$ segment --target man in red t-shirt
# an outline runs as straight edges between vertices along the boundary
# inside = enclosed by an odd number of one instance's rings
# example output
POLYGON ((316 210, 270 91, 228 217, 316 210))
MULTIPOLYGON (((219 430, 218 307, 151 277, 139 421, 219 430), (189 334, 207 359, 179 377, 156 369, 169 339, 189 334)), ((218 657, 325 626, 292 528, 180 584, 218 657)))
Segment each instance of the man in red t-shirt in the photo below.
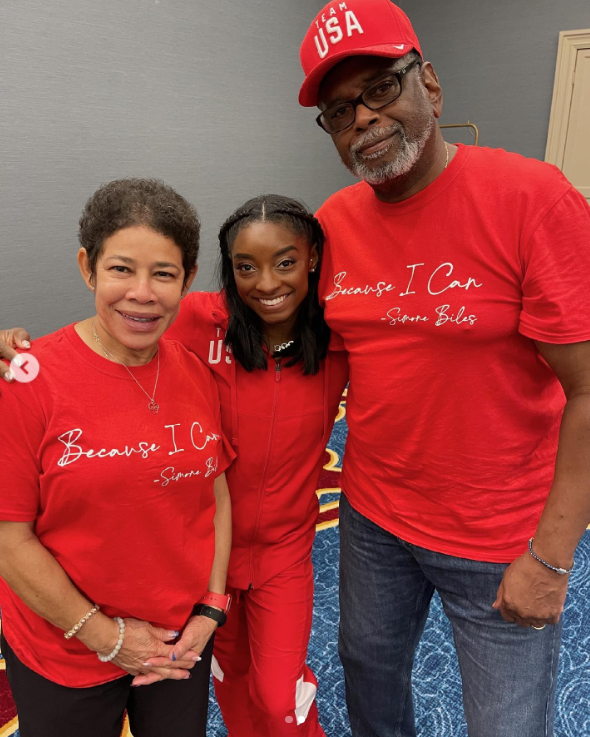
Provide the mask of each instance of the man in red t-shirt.
POLYGON ((442 108, 442 91, 431 63, 423 61, 419 42, 406 15, 388 0, 351 0, 329 3, 314 20, 300 50, 306 78, 300 93, 300 104, 321 109, 317 122, 332 138, 344 165, 362 181, 333 195, 318 212, 327 237, 320 292, 329 326, 340 336, 349 355, 348 436, 342 479, 340 652, 345 671, 348 707, 354 737, 415 736, 411 686, 412 663, 435 589, 452 624, 461 669, 465 710, 471 737, 535 737, 553 734, 553 709, 562 612, 576 547, 590 519, 590 458, 585 440, 590 434, 590 211, 584 199, 555 168, 504 151, 446 144, 436 123, 442 108))

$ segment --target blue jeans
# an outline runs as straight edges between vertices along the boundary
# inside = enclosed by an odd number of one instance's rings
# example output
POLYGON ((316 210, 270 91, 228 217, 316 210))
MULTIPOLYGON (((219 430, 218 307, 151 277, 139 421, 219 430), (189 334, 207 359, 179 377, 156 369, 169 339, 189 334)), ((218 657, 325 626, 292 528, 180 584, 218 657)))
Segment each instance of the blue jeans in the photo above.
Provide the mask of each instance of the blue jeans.
POLYGON ((508 623, 492 608, 506 565, 473 561, 433 552, 408 543, 381 528, 356 511, 342 495, 340 505, 340 625, 339 650, 345 673, 347 703, 353 737, 416 737, 411 679, 415 651, 423 631, 434 590, 439 593, 445 613, 451 623, 462 679, 464 708, 470 737, 553 737, 554 702, 562 622, 539 631, 508 623))

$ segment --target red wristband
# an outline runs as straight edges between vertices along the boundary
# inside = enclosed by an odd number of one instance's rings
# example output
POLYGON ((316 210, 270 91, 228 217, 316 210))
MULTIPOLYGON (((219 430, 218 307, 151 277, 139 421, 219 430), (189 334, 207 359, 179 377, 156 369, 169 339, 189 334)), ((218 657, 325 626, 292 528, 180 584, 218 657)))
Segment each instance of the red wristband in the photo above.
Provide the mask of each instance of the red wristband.
POLYGON ((208 591, 199 601, 198 603, 219 608, 226 614, 228 613, 231 602, 231 595, 223 595, 208 591))

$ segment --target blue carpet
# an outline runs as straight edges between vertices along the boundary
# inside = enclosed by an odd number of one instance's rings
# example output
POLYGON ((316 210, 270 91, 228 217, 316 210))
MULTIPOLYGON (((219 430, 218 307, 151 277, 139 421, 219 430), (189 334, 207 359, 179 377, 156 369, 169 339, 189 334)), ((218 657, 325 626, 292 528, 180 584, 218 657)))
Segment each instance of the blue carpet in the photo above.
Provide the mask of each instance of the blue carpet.
MULTIPOLYGON (((314 621, 309 652, 309 663, 319 680, 318 703, 321 723, 328 737, 349 737, 350 731, 346 715, 343 674, 337 652, 338 618, 337 586, 339 531, 336 527, 318 531, 313 554, 316 587, 315 594, 314 621)), ((413 680, 418 737, 468 737, 462 705, 461 684, 457 659, 452 642, 451 627, 443 612, 439 598, 435 595, 423 637, 417 653, 413 680)), ((556 722, 556 737, 582 737, 590 734, 590 587, 588 573, 590 561, 590 531, 587 531, 579 546, 564 615, 564 631, 558 683, 556 722)), ((227 733, 212 693, 208 737, 226 737, 227 733)), ((347 424, 344 419, 336 424, 329 446, 342 459, 347 424)), ((322 502, 330 500, 322 496, 322 502)))

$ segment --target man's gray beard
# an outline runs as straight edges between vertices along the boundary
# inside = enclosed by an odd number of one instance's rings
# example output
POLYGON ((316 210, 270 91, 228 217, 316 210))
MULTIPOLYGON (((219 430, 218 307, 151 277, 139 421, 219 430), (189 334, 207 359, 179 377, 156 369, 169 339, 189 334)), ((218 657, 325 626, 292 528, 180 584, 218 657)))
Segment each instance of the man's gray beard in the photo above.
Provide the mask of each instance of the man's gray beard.
MULTIPOLYGON (((435 124, 434 119, 430 118, 429 124, 416 139, 410 141, 401 127, 397 126, 375 129, 369 129, 351 148, 351 163, 348 167, 352 174, 372 185, 380 185, 407 174, 417 163, 431 135, 435 124), (399 134, 399 150, 395 159, 390 162, 385 162, 378 166, 373 168, 360 158, 357 149, 391 133, 399 134)), ((382 154, 378 153, 375 158, 382 154)))

